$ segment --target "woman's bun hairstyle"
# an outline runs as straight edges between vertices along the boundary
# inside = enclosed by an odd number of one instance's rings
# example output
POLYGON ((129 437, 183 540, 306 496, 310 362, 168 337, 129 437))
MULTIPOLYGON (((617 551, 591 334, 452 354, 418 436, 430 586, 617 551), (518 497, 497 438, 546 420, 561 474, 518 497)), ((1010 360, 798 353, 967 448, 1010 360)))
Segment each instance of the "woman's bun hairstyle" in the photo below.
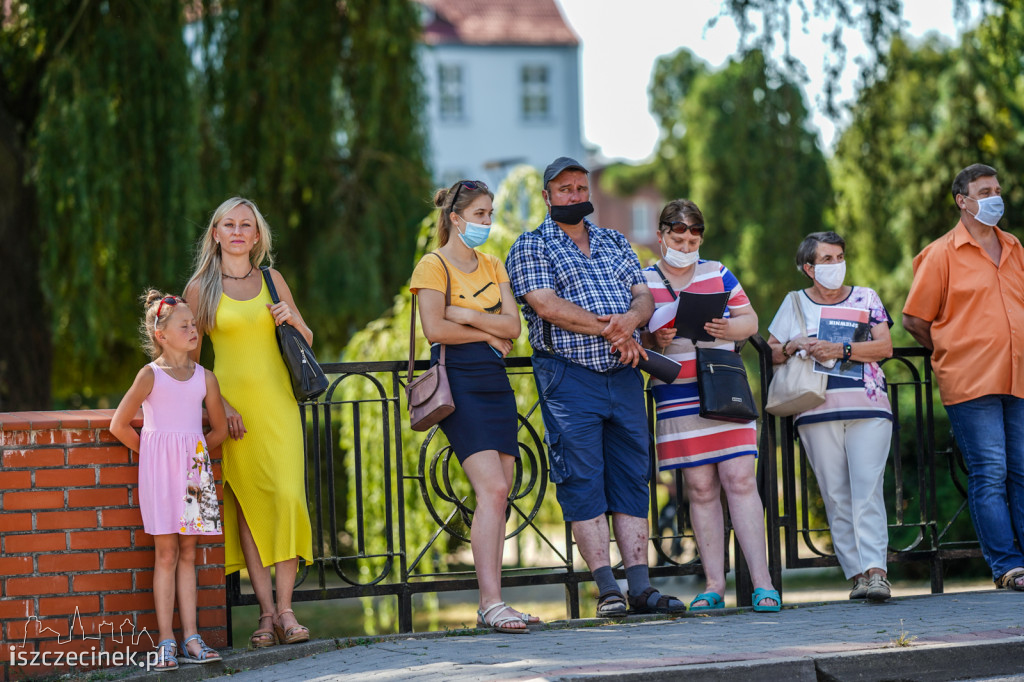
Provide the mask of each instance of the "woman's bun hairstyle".
POLYGON ((433 199, 433 203, 436 208, 443 208, 447 202, 447 199, 449 190, 446 188, 440 188, 436 190, 433 199))

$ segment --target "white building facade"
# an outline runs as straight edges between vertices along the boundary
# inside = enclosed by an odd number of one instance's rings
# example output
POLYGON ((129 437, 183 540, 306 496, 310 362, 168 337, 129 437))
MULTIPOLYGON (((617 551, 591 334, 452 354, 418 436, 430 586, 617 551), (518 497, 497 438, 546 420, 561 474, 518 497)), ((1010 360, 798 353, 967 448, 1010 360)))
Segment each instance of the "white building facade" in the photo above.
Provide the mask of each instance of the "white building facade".
POLYGON ((423 42, 420 53, 427 104, 424 121, 428 134, 430 160, 434 181, 447 186, 459 179, 479 179, 495 189, 510 168, 523 162, 541 170, 557 156, 570 156, 585 162, 581 127, 579 61, 579 40, 563 19, 555 0, 420 0, 423 13, 423 42))

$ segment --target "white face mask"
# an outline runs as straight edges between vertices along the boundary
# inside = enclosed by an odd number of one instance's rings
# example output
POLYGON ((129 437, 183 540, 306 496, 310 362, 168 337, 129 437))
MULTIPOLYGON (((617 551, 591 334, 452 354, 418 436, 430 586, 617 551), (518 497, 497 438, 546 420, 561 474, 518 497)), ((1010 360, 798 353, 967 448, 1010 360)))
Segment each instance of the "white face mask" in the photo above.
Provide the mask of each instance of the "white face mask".
POLYGON ((663 244, 663 257, 666 263, 675 268, 686 268, 697 263, 699 259, 699 249, 688 253, 670 248, 663 244))
POLYGON ((846 272, 846 264, 844 260, 843 262, 828 264, 818 264, 814 265, 814 278, 820 285, 826 289, 832 290, 839 289, 843 284, 846 272))

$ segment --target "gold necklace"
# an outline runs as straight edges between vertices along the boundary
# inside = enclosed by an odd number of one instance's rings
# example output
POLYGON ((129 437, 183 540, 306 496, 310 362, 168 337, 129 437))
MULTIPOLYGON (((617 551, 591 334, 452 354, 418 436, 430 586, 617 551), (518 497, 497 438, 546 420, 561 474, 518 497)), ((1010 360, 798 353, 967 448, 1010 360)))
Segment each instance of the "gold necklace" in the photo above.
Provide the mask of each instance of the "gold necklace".
POLYGON ((250 269, 245 275, 241 276, 233 276, 226 273, 222 272, 222 277, 234 280, 242 280, 248 278, 254 269, 254 264, 250 264, 250 269))

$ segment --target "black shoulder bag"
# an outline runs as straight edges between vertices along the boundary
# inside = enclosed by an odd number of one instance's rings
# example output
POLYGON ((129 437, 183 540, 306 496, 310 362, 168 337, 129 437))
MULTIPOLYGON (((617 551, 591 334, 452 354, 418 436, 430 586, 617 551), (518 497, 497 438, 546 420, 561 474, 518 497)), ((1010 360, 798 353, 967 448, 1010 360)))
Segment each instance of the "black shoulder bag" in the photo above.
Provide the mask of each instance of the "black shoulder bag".
MULTIPOLYGON (((704 418, 741 423, 749 422, 757 419, 759 414, 753 398, 743 361, 739 353, 732 350, 700 347, 695 340, 691 340, 696 350, 696 375, 699 397, 699 416, 704 418)), ((676 294, 673 288, 656 264, 655 269, 661 277, 665 286, 675 299, 676 294)))
MULTIPOLYGON (((300 402, 311 400, 325 391, 329 384, 327 377, 317 361, 310 347, 298 330, 288 323, 284 323, 275 327, 277 343, 290 376, 294 397, 300 402)), ((268 287, 274 305, 280 301, 268 267, 261 266, 261 270, 268 287)))

